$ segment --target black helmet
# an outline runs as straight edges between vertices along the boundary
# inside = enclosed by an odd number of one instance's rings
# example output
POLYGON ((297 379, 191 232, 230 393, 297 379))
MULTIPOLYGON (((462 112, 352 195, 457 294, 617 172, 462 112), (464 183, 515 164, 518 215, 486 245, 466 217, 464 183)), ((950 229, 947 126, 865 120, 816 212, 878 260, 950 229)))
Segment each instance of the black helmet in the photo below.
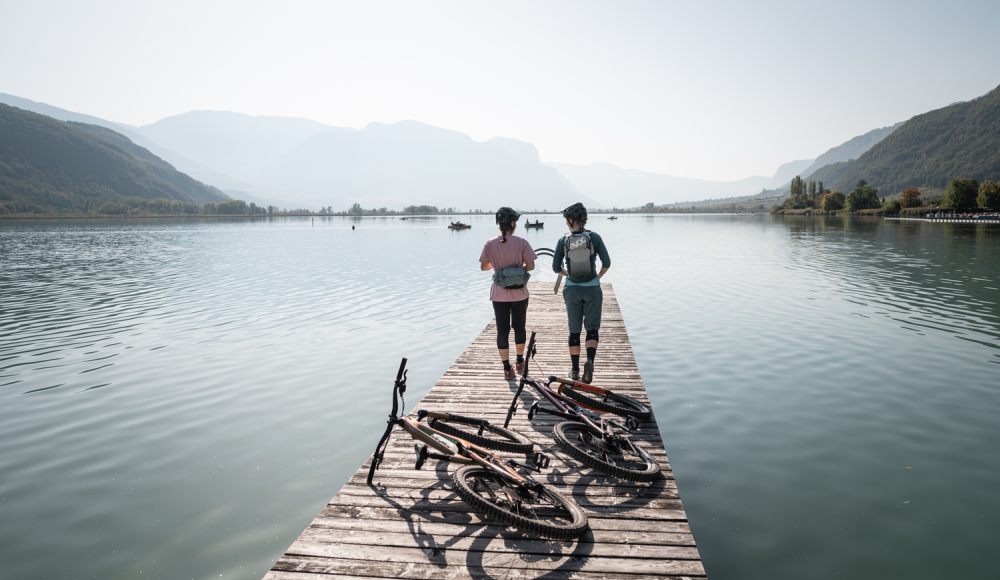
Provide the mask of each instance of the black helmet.
POLYGON ((496 213, 496 224, 510 224, 516 222, 519 218, 521 214, 509 207, 504 206, 500 208, 496 213))
POLYGON ((578 202, 565 208, 562 212, 563 217, 578 223, 579 218, 586 218, 587 214, 587 210, 583 204, 578 202))

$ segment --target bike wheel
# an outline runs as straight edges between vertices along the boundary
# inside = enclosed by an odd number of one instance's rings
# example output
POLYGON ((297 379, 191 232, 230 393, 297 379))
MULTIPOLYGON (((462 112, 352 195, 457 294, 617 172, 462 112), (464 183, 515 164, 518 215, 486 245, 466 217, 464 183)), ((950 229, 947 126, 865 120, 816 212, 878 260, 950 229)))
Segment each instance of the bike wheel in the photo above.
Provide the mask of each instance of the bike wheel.
POLYGON ((565 541, 577 538, 584 534, 588 526, 587 514, 573 501, 539 483, 533 490, 511 481, 494 471, 473 465, 461 468, 451 475, 456 491, 463 501, 482 513, 518 530, 555 540, 565 541))
POLYGON ((604 401, 599 395, 589 396, 569 386, 564 386, 561 391, 568 397, 582 404, 600 411, 612 413, 624 417, 634 417, 642 422, 650 419, 651 415, 650 409, 635 399, 626 395, 621 395, 613 393, 608 393, 608 400, 604 401))
POLYGON ((485 425, 480 436, 479 431, 479 426, 452 420, 434 418, 430 420, 428 424, 432 428, 483 447, 509 453, 530 453, 533 448, 533 442, 524 436, 511 430, 492 425, 485 425))
POLYGON ((553 430, 554 440, 566 454, 587 466, 617 478, 635 482, 651 482, 660 475, 660 466, 649 454, 623 436, 618 436, 616 441, 608 441, 601 431, 583 423, 565 421, 556 425, 553 430))

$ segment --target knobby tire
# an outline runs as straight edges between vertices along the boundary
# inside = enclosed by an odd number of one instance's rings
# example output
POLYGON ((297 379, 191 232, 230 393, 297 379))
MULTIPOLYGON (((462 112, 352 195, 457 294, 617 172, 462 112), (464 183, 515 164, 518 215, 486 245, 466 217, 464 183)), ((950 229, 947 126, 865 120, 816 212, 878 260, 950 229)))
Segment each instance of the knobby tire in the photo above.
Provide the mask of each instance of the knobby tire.
POLYGON ((587 515, 574 501, 544 486, 540 487, 545 500, 534 507, 514 507, 508 499, 501 488, 517 489, 517 484, 508 484, 503 477, 490 470, 477 466, 465 466, 453 473, 452 478, 456 491, 463 501, 486 515, 520 531, 559 541, 575 540, 586 532, 588 525, 587 515), (498 487, 494 491, 499 499, 491 497, 488 492, 473 490, 477 480, 487 485, 491 483, 498 487))
POLYGON ((463 425, 466 429, 461 429, 451 424, 447 420, 434 418, 428 424, 432 428, 483 447, 503 452, 527 454, 533 450, 533 442, 524 436, 508 429, 492 425, 486 425, 482 436, 478 435, 478 426, 459 422, 454 424, 463 425))
POLYGON ((589 425, 572 421, 566 421, 557 424, 553 429, 553 435, 556 442, 567 455, 589 467, 611 476, 628 481, 639 482, 652 482, 660 476, 660 465, 645 451, 633 443, 639 453, 638 457, 629 452, 630 463, 637 466, 633 467, 624 465, 626 457, 619 454, 620 462, 611 463, 597 455, 598 449, 594 446, 588 446, 581 441, 579 435, 585 433, 596 439, 600 439, 602 435, 601 431, 593 428, 589 425), (645 467, 638 467, 644 463, 645 467))
POLYGON ((633 417, 641 421, 648 421, 652 415, 650 409, 635 399, 626 395, 621 395, 609 392, 607 401, 598 395, 590 395, 566 385, 560 391, 566 396, 582 404, 597 410, 612 413, 624 417, 633 417))

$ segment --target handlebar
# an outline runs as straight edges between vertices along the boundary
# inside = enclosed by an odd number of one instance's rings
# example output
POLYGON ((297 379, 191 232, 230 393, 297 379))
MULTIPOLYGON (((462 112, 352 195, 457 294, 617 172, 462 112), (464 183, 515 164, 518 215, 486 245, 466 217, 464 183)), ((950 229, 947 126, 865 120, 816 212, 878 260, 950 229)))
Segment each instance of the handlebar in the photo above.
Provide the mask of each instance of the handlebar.
POLYGON ((405 369, 407 362, 407 358, 403 357, 401 361, 393 388, 393 394, 392 411, 387 422, 387 427, 374 452, 367 480, 368 485, 372 484, 374 473, 378 468, 384 457, 384 446, 386 446, 392 430, 398 421, 399 405, 397 397, 401 400, 406 388, 406 380, 408 371, 405 369))

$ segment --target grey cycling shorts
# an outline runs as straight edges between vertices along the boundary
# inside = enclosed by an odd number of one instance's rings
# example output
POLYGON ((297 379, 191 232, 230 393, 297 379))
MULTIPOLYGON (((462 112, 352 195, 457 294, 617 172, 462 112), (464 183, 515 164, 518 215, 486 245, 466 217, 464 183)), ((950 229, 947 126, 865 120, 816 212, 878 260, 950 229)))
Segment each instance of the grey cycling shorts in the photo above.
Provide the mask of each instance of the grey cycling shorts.
POLYGON ((588 286, 581 286, 573 285, 564 287, 563 295, 567 310, 570 333, 581 333, 583 328, 590 330, 599 330, 601 320, 603 297, 603 293, 600 285, 588 286))

